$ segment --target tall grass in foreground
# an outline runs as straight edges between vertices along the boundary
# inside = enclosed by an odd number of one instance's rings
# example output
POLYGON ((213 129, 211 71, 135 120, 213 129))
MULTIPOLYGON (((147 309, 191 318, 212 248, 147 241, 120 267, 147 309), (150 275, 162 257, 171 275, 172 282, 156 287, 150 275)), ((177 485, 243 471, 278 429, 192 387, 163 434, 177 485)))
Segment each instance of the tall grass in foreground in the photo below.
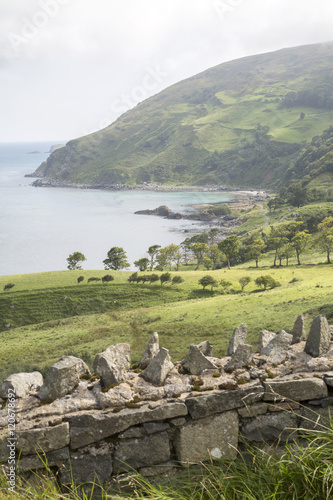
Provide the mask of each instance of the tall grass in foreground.
POLYGON ((259 448, 253 447, 234 461, 216 461, 187 470, 183 469, 179 477, 174 477, 157 485, 140 476, 132 476, 133 492, 124 496, 87 484, 91 492, 85 494, 83 487, 72 487, 62 492, 52 474, 43 477, 37 475, 32 483, 20 478, 17 480, 16 493, 8 492, 5 475, 0 475, 0 498, 11 500, 21 499, 42 500, 82 499, 86 500, 96 498, 103 500, 120 499, 191 500, 327 500, 333 499, 333 421, 329 427, 318 431, 306 431, 300 443, 287 444, 283 453, 266 452, 259 448))

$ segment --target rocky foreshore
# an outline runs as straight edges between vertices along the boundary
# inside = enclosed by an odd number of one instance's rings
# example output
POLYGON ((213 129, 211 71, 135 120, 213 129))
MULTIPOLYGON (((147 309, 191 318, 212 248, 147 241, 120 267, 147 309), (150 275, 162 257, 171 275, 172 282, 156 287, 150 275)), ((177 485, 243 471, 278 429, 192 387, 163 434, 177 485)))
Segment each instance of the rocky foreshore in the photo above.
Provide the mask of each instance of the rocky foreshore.
MULTIPOLYGON (((171 192, 237 192, 237 193, 246 191, 248 193, 252 193, 252 196, 258 194, 265 195, 262 190, 254 189, 246 189, 232 186, 218 185, 214 186, 210 185, 198 186, 181 186, 161 185, 153 183, 146 183, 133 185, 114 183, 116 184, 94 183, 88 184, 74 183, 69 181, 46 178, 37 178, 31 185, 35 187, 56 187, 63 188, 86 189, 96 189, 116 191, 148 191, 171 192)), ((33 178, 35 174, 26 174, 25 177, 29 178, 33 178)))

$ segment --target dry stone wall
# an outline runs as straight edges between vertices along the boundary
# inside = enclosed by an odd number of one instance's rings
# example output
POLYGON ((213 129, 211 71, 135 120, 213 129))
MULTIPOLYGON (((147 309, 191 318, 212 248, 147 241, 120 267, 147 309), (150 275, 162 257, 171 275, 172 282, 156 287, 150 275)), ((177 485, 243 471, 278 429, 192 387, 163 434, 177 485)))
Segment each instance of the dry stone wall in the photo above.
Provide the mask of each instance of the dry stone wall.
POLYGON ((15 374, 4 381, 0 389, 2 408, 0 412, 0 458, 4 468, 8 467, 8 460, 15 453, 18 473, 28 473, 45 468, 45 460, 64 484, 70 483, 72 478, 78 483, 96 480, 104 484, 134 469, 147 476, 159 473, 170 474, 178 467, 215 458, 236 459, 245 442, 280 444, 290 440, 297 440, 304 429, 317 429, 329 422, 329 415, 333 410, 333 345, 330 328, 324 316, 315 318, 306 341, 304 333, 304 319, 299 316, 290 335, 283 330, 277 333, 264 330, 260 333, 257 351, 246 343, 246 326, 242 325, 233 333, 228 356, 224 358, 212 357, 212 346, 207 342, 191 347, 182 362, 172 363, 167 349, 159 348, 158 334, 154 332, 139 368, 130 368, 130 352, 127 343, 111 346, 96 356, 93 376, 83 361, 71 356, 61 358, 49 371, 44 381, 40 374, 15 374))

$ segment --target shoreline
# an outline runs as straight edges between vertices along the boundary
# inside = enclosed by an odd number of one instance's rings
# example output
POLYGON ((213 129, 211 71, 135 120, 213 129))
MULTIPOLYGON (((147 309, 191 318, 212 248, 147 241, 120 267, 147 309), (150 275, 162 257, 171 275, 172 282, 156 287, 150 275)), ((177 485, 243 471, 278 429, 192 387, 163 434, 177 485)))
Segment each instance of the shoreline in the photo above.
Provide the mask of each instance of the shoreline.
MULTIPOLYGON (((122 184, 107 184, 95 183, 89 184, 73 183, 69 181, 41 178, 37 178, 30 186, 37 187, 70 188, 75 189, 94 189, 116 191, 143 191, 166 192, 221 192, 236 193, 251 196, 251 197, 256 196, 265 197, 268 195, 267 191, 260 188, 250 188, 220 185, 216 186, 209 185, 201 186, 179 186, 163 185, 151 183, 146 183, 134 185, 122 184)), ((33 177, 32 174, 26 174, 25 178, 33 177)))

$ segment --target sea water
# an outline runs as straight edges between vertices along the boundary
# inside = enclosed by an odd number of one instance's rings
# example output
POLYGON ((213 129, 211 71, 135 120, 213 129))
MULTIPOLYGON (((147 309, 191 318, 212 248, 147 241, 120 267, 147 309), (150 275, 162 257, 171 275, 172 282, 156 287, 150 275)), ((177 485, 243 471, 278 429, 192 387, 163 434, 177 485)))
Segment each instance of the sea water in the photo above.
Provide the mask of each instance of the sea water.
POLYGON ((192 205, 227 201, 233 196, 229 193, 201 192, 108 191, 65 188, 36 188, 31 185, 34 179, 23 177, 35 170, 48 156, 49 148, 58 141, 45 143, 0 144, 0 275, 40 272, 66 269, 67 265, 66 258, 75 251, 82 252, 88 260, 82 264, 84 269, 104 269, 103 263, 109 249, 114 246, 124 247, 133 270, 133 261, 145 256, 149 246, 157 244, 164 246, 174 243, 179 245, 187 236, 203 230, 204 224, 187 220, 169 220, 154 216, 134 215, 135 210, 152 209, 165 204, 173 211, 188 212, 193 210, 192 205))

